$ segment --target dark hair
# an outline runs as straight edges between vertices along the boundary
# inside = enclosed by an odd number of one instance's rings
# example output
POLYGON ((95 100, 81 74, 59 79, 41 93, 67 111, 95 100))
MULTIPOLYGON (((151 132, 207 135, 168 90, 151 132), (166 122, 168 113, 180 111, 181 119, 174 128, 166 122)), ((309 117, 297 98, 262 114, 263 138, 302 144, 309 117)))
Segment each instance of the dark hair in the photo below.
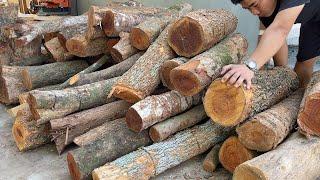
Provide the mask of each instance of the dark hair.
POLYGON ((244 0, 231 0, 233 4, 238 4, 242 2, 244 0))

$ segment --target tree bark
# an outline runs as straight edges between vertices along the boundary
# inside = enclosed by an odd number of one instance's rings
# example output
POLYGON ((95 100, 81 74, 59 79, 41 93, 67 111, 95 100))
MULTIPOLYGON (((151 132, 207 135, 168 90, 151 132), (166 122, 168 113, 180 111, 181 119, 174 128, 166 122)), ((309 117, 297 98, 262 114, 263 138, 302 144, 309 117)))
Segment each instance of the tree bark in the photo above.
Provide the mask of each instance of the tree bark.
POLYGON ((296 73, 288 67, 276 67, 271 70, 262 70, 256 73, 252 81, 252 88, 249 90, 242 86, 238 88, 232 86, 228 86, 227 83, 222 83, 220 79, 215 80, 208 89, 204 98, 204 104, 205 110, 208 116, 217 123, 224 126, 234 126, 242 122, 249 117, 251 117, 256 114, 269 108, 283 99, 294 91, 299 88, 299 81, 296 73))
POLYGON ((298 123, 300 132, 308 136, 313 135, 320 136, 320 110, 319 112, 320 106, 320 71, 318 71, 313 74, 311 81, 309 83, 300 106, 300 109, 298 117, 298 123))
POLYGON ((230 172, 233 173, 236 167, 245 162, 257 156, 257 153, 253 151, 248 149, 243 145, 241 143, 237 137, 235 136, 231 136, 225 141, 223 143, 219 151, 219 160, 223 167, 230 172))
POLYGON ((247 122, 236 128, 240 142, 245 146, 250 149, 264 152, 269 151, 277 147, 287 136, 293 129, 296 123, 297 118, 299 110, 299 106, 301 102, 303 96, 304 90, 300 89, 286 99, 277 104, 273 106, 269 109, 254 116, 247 122))
POLYGON ((17 114, 20 110, 26 110, 26 109, 30 111, 29 106, 27 103, 24 103, 8 110, 7 111, 9 115, 13 118, 16 118, 17 114))
POLYGON ((50 124, 46 124, 39 126, 37 126, 35 121, 32 118, 32 116, 29 108, 25 108, 27 109, 20 110, 18 113, 15 121, 12 128, 12 133, 17 146, 20 152, 21 151, 25 151, 36 148, 49 142, 50 142, 49 125, 50 124))
POLYGON ((123 61, 129 57, 137 53, 138 51, 138 49, 134 48, 130 43, 129 36, 130 34, 125 32, 121 32, 119 35, 121 39, 120 40, 118 43, 111 48, 110 52, 113 58, 113 60, 117 62, 118 63, 123 61))
POLYGON ((59 90, 61 89, 61 88, 60 84, 56 85, 47 86, 33 90, 32 91, 24 92, 20 94, 19 95, 18 97, 20 105, 21 104, 28 103, 29 94, 34 91, 40 90, 41 91, 59 90))
POLYGON ((221 147, 221 146, 222 145, 218 144, 216 145, 215 145, 207 155, 203 163, 203 167, 205 171, 212 173, 216 170, 217 166, 220 164, 219 157, 219 151, 221 147))
POLYGON ((120 178, 127 179, 148 179, 157 175, 199 154, 203 153, 216 144, 224 140, 228 136, 229 132, 221 127, 209 121, 206 123, 184 131, 177 134, 171 138, 163 142, 157 143, 147 147, 144 147, 136 151, 126 155, 94 170, 92 173, 94 180, 109 179, 116 179, 120 178))
POLYGON ((111 89, 113 85, 118 78, 114 78, 102 81, 94 83, 76 87, 70 88, 63 90, 41 91, 34 91, 30 92, 28 104, 30 105, 31 111, 38 124, 42 124, 54 119, 63 117, 74 112, 91 108, 105 104, 114 101, 114 99, 107 99, 107 96, 111 89))
POLYGON ((50 120, 51 130, 52 130, 51 134, 53 137, 58 153, 61 154, 66 146, 71 143, 72 143, 75 138, 98 126, 99 126, 106 122, 120 118, 124 117, 127 111, 130 106, 130 104, 124 101, 117 101, 111 103, 94 108, 69 115, 65 117, 57 119, 50 120))
POLYGON ((209 10, 207 9, 201 9, 189 13, 184 17, 177 21, 170 29, 168 35, 168 43, 178 55, 186 57, 192 57, 201 53, 207 50, 220 41, 225 37, 235 31, 237 27, 238 22, 237 17, 230 12, 222 9, 209 10))
POLYGON ((48 55, 41 54, 39 55, 38 55, 26 58, 20 61, 11 62, 10 65, 11 66, 23 66, 40 65, 45 64, 50 62, 51 57, 48 55))
POLYGON ((115 160, 115 159, 133 151, 140 147, 145 146, 151 144, 151 141, 146 130, 140 133, 135 133, 129 130, 127 127, 124 119, 118 119, 104 124, 103 127, 108 133, 104 133, 100 138, 100 139, 91 144, 81 147, 73 151, 70 151, 67 156, 68 165, 71 176, 73 180, 80 179, 88 179, 91 174, 92 170, 101 166, 108 162, 115 160))
POLYGON ((164 62, 160 69, 160 77, 161 81, 164 86, 169 88, 170 90, 174 90, 174 87, 172 83, 170 78, 170 74, 171 70, 189 61, 190 59, 182 57, 178 57, 168 61, 164 62))
POLYGON ((318 158, 320 154, 320 139, 317 137, 311 137, 309 140, 298 133, 294 133, 294 134, 276 149, 264 154, 244 163, 237 167, 234 173, 233 179, 237 180, 258 179, 288 179, 292 180, 311 179, 316 179, 319 177, 320 167, 318 158))
MULTIPOLYGON (((132 68, 123 75, 113 88, 112 93, 109 94, 132 103, 136 102, 150 95, 160 83, 160 79, 159 70, 162 64, 166 61, 172 59, 176 56, 172 50, 167 43, 167 39, 168 31, 172 24, 166 27, 162 32, 157 39, 148 49, 140 59, 136 62, 132 68)), ((191 12, 191 6, 190 9, 191 12)))
POLYGON ((168 119, 157 124, 152 126, 150 129, 149 133, 150 137, 154 142, 158 142, 162 141, 166 139, 177 132, 193 126, 206 118, 207 118, 207 116, 204 110, 203 105, 199 105, 184 113, 168 119))
MULTIPOLYGON (((6 7, 1 7, 0 10, 0 27, 4 27, 6 25, 12 24, 16 23, 16 22, 18 18, 18 6, 16 5, 10 5, 6 7)), ((6 37, 3 34, 3 29, 1 29, 0 32, 0 41, 6 41, 6 37)))
POLYGON ((96 82, 108 79, 115 77, 121 76, 122 75, 132 67, 137 60, 141 57, 142 53, 139 53, 132 56, 124 61, 114 65, 110 67, 103 70, 98 71, 86 74, 79 74, 78 76, 74 76, 72 80, 70 81, 70 85, 76 86, 93 83, 96 82))
POLYGON ((59 62, 37 66, 32 66, 23 68, 21 75, 22 75, 23 83, 28 90, 36 89, 37 88, 60 83, 64 82, 66 80, 75 74, 79 72, 88 67, 88 65, 86 61, 80 60, 78 61, 59 62))
POLYGON ((54 60, 58 62, 71 60, 73 57, 73 55, 69 53, 65 46, 61 43, 58 37, 55 37, 48 41, 44 44, 46 49, 50 53, 54 60))
POLYGON ((163 121, 168 118, 178 114, 190 108, 194 105, 201 103, 201 99, 202 95, 201 93, 191 97, 186 97, 182 95, 175 91, 171 91, 166 93, 158 95, 150 96, 143 100, 133 105, 128 111, 126 115, 126 119, 128 127, 132 130, 136 132, 140 132, 145 129, 146 129, 156 123, 163 121))
POLYGON ((191 96, 198 93, 208 86, 215 79, 220 76, 220 72, 223 66, 230 64, 239 64, 247 53, 248 43, 244 36, 238 34, 234 34, 221 42, 207 51, 193 58, 188 62, 180 66, 173 69, 170 73, 170 79, 174 87, 174 89, 187 96, 191 96))

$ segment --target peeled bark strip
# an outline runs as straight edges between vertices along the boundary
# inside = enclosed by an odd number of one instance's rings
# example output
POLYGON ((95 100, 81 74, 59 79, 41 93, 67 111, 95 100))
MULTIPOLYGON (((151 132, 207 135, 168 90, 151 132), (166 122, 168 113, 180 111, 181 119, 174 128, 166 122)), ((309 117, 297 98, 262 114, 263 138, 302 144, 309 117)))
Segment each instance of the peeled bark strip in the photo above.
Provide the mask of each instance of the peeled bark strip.
POLYGON ((242 86, 238 88, 232 86, 228 86, 227 83, 222 83, 220 79, 215 80, 208 89, 204 98, 204 105, 206 113, 215 122, 224 126, 234 126, 240 123, 249 117, 269 108, 273 105, 279 102, 294 91, 299 88, 299 81, 296 73, 288 67, 276 67, 271 70, 262 70, 256 73, 254 78, 252 81, 252 88, 249 90, 242 86))
POLYGON ((187 96, 191 96, 198 93, 209 85, 215 79, 220 76, 220 72, 223 66, 230 64, 239 64, 247 53, 248 43, 244 36, 238 34, 234 34, 221 42, 207 51, 193 58, 188 62, 178 67, 173 69, 170 73, 170 79, 174 87, 174 89, 187 96))
POLYGON ((241 143, 237 137, 233 136, 227 139, 222 145, 219 151, 219 160, 223 167, 229 171, 229 172, 233 173, 236 167, 244 162, 254 158, 256 156, 256 152, 252 151, 248 149, 243 145, 241 143))
POLYGON ((50 142, 49 125, 50 124, 40 125, 42 126, 37 126, 35 121, 32 118, 32 116, 29 108, 22 110, 18 112, 17 116, 12 128, 12 133, 17 146, 20 151, 25 151, 36 148, 49 142, 50 142))
POLYGON ((68 40, 67 39, 66 46, 68 51, 72 54, 76 56, 83 57, 96 56, 100 55, 104 53, 106 49, 106 44, 107 38, 103 37, 92 40, 87 40, 84 35, 78 35, 74 37, 68 40))
POLYGON ((24 103, 8 110, 7 111, 10 116, 14 118, 16 118, 17 114, 20 110, 29 110, 30 112, 29 105, 26 103, 24 103))
POLYGON ((170 78, 170 74, 171 70, 191 60, 183 57, 179 57, 168 61, 164 62, 160 69, 160 77, 162 84, 172 90, 174 90, 174 87, 172 83, 170 78))
POLYGON ((215 145, 207 155, 203 163, 203 167, 207 172, 211 172, 211 173, 215 171, 219 163, 220 163, 219 158, 219 151, 221 147, 221 146, 222 145, 219 144, 215 145))
POLYGON ((303 96, 304 90, 300 89, 286 99, 277 104, 273 106, 269 109, 254 116, 247 122, 243 124, 239 127, 237 127, 237 132, 240 142, 245 146, 250 149, 265 152, 273 149, 279 145, 287 136, 293 129, 296 122, 299 110, 299 106, 301 102, 303 96))
POLYGON ((51 133, 54 139, 55 144, 59 154, 61 153, 68 144, 72 143, 75 138, 98 126, 99 126, 106 122, 114 120, 119 118, 124 117, 127 111, 130 106, 130 104, 124 101, 117 101, 111 103, 94 108, 76 113, 62 118, 56 119, 51 120, 50 123, 52 132, 51 133))
POLYGON ((53 119, 60 118, 77 111, 83 110, 95 107, 114 101, 114 99, 108 99, 107 96, 111 89, 113 85, 118 79, 118 77, 86 85, 70 88, 63 90, 41 91, 32 91, 30 94, 28 104, 30 105, 31 111, 33 115, 37 121, 37 124, 42 124, 47 122, 53 119))
POLYGON ((184 113, 168 119, 157 124, 151 127, 149 133, 150 137, 154 142, 158 142, 162 141, 166 139, 177 132, 193 126, 206 118, 207 118, 207 116, 204 110, 203 105, 199 105, 184 113))
POLYGON ((178 55, 186 57, 192 57, 210 48, 214 45, 220 41, 225 37, 235 31, 238 22, 237 17, 230 12, 222 9, 208 10, 210 9, 201 9, 189 13, 184 17, 179 20, 170 28, 168 36, 168 43, 178 55))
POLYGON ((244 163, 237 167, 234 173, 233 179, 237 180, 258 179, 288 179, 292 180, 311 179, 316 179, 319 177, 320 167, 319 161, 320 151, 320 139, 317 137, 312 137, 309 139, 298 133, 294 133, 293 135, 277 148, 274 150, 259 156, 251 160, 244 163))
POLYGON ((166 170, 175 166, 195 156, 205 152, 211 147, 227 138, 229 131, 209 121, 206 123, 184 131, 177 134, 171 138, 163 142, 157 143, 147 147, 144 147, 136 151, 126 155, 94 170, 92 174, 94 180, 111 179, 148 179, 157 175, 158 175, 166 170))
POLYGON ((55 37, 45 43, 45 46, 48 51, 49 51, 55 61, 67 61, 73 58, 73 57, 74 56, 67 52, 69 51, 61 44, 58 37, 55 37))
POLYGON ((146 130, 140 133, 135 133, 129 130, 127 127, 124 119, 118 119, 104 124, 103 127, 107 132, 98 140, 93 143, 79 148, 68 153, 67 158, 68 163, 69 171, 73 180, 80 179, 88 179, 94 169, 100 167, 106 163, 114 160, 137 149, 137 148, 151 144, 151 141, 146 130))
MULTIPOLYGON (((162 64, 166 61, 172 59, 176 56, 172 50, 167 43, 167 39, 168 31, 172 24, 166 27, 162 32, 157 39, 148 49, 140 59, 136 62, 132 68, 123 75, 113 88, 113 92, 109 95, 114 95, 114 96, 132 103, 136 102, 150 95, 156 88, 160 83, 160 79, 159 70, 162 64)), ((192 9, 190 6, 190 11, 192 9)))
POLYGON ((63 82, 75 74, 79 72, 88 67, 88 65, 86 61, 81 60, 79 61, 59 62, 38 66, 32 66, 24 68, 23 67, 22 75, 23 83, 27 89, 32 90, 40 87, 44 87, 44 86, 57 84, 63 82))
POLYGON ((320 110, 319 112, 320 106, 320 71, 314 73, 310 82, 305 92, 302 102, 300 106, 300 109, 298 117, 298 123, 300 132, 308 136, 313 135, 320 136, 320 110))
POLYGON ((79 74, 78 76, 74 76, 74 77, 71 82, 70 80, 70 85, 74 85, 77 86, 81 85, 88 84, 104 80, 120 76, 122 75, 131 68, 140 57, 141 57, 142 53, 139 53, 132 56, 124 61, 114 65, 110 67, 103 70, 98 71, 86 74, 79 74))
POLYGON ((186 97, 182 95, 175 91, 171 91, 166 93, 158 95, 150 96, 143 100, 133 105, 128 111, 126 115, 126 119, 128 127, 132 130, 136 132, 140 132, 158 122, 160 122, 168 118, 184 111, 190 108, 194 105, 201 103, 201 99, 202 95, 201 93, 196 95, 192 97, 186 97))
POLYGON ((111 48, 110 52, 114 60, 114 61, 118 62, 118 63, 123 61, 129 57, 137 53, 138 51, 138 49, 134 48, 130 43, 129 36, 130 34, 128 33, 122 32, 119 34, 121 39, 120 40, 118 43, 111 48))

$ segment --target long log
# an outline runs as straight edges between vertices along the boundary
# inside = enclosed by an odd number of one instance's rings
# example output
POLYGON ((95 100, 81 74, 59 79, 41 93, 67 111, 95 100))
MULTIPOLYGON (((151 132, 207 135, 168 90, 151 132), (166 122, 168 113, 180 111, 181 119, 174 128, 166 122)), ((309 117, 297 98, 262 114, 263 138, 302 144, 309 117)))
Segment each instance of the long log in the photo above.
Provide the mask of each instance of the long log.
POLYGON ((21 104, 28 103, 29 94, 34 91, 40 90, 41 91, 59 90, 61 89, 61 85, 59 84, 57 85, 46 86, 41 88, 40 88, 30 91, 22 93, 18 96, 19 102, 21 104))
POLYGON ((249 119, 249 121, 243 124, 236 129, 240 142, 245 146, 250 149, 265 152, 273 149, 277 147, 289 134, 293 129, 296 123, 297 118, 299 110, 299 106, 301 102, 303 96, 304 90, 300 89, 286 99, 275 105, 265 111, 258 114, 249 119))
POLYGON ((110 67, 103 70, 98 71, 86 74, 79 74, 78 76, 74 76, 70 82, 69 84, 72 85, 76 86, 93 83, 96 82, 108 79, 115 77, 121 76, 122 75, 131 68, 140 57, 141 57, 142 53, 139 53, 132 56, 124 61, 114 65, 110 67))
POLYGON ((236 167, 244 162, 254 158, 257 154, 257 153, 251 150, 250 150, 243 145, 241 143, 237 137, 235 136, 231 136, 225 141, 223 143, 219 151, 219 160, 223 167, 230 172, 233 173, 236 167))
MULTIPOLYGON (((113 88, 111 95, 134 103, 146 97, 151 94, 160 83, 159 69, 164 62, 168 60, 173 59, 176 55, 172 50, 167 43, 167 39, 168 31, 172 24, 166 27, 159 36, 155 42, 151 45, 143 56, 139 58, 139 59, 132 68, 123 75, 113 88)), ((189 7, 190 12, 193 7, 189 7)))
POLYGON ((188 62, 171 70, 170 75, 170 80, 174 87, 174 89, 185 95, 190 96, 198 93, 209 85, 214 80, 219 76, 221 71, 222 67, 228 64, 237 64, 241 62, 243 58, 247 53, 248 43, 244 36, 238 34, 234 34, 221 42, 207 51, 193 58, 188 62))
POLYGON ((157 143, 147 147, 144 147, 140 149, 115 160, 115 161, 109 163, 94 170, 92 174, 94 180, 109 179, 148 179, 157 175, 199 154, 203 153, 216 144, 224 140, 228 135, 230 131, 224 129, 220 126, 209 121, 209 122, 184 131, 177 134, 171 138, 163 142, 157 143))
POLYGON ((130 34, 125 32, 121 32, 119 35, 121 39, 120 40, 117 44, 112 47, 110 51, 111 55, 112 56, 114 61, 118 63, 123 61, 129 57, 137 53, 138 51, 139 50, 135 48, 131 45, 130 40, 129 38, 130 34))
POLYGON ((257 157, 238 166, 234 172, 233 179, 237 180, 258 179, 289 179, 293 180, 310 179, 316 179, 319 177, 320 167, 318 159, 320 155, 320 139, 317 137, 312 137, 309 139, 298 133, 294 133, 282 144, 276 149, 264 154, 257 157))
POLYGON ((190 59, 182 57, 178 57, 168 61, 164 62, 160 69, 160 77, 162 84, 172 90, 174 90, 174 86, 172 82, 171 83, 170 74, 171 70, 172 70, 177 67, 189 61, 190 59))
POLYGON ((39 55, 38 55, 22 59, 23 60, 12 62, 11 61, 10 66, 23 66, 40 65, 45 64, 50 62, 51 56, 49 55, 41 54, 39 55))
POLYGON ((162 141, 166 139, 177 132, 193 126, 206 118, 207 118, 203 105, 199 105, 186 112, 168 119, 152 126, 149 131, 150 138, 155 142, 158 142, 162 141))
POLYGON ((224 126, 234 126, 242 122, 246 119, 268 108, 282 100, 294 91, 298 89, 299 85, 299 81, 296 73, 288 67, 276 67, 271 70, 262 70, 256 73, 252 81, 252 87, 249 91, 243 86, 237 88, 233 86, 230 87, 227 83, 223 83, 220 79, 215 80, 210 86, 204 98, 204 105, 206 113, 215 122, 224 126))
POLYGON ((69 53, 65 46, 62 44, 58 37, 55 37, 50 40, 46 42, 45 43, 44 45, 47 51, 50 53, 54 60, 58 62, 71 60, 73 57, 73 55, 69 53))
POLYGON ((50 142, 49 125, 50 124, 46 124, 39 126, 37 126, 35 121, 33 119, 29 108, 25 108, 25 109, 19 111, 16 118, 12 128, 12 134, 17 146, 20 151, 25 151, 36 148, 49 142, 50 142))
POLYGON ((123 117, 124 117, 127 111, 130 106, 131 105, 124 101, 117 101, 111 103, 94 108, 69 115, 65 117, 57 119, 50 120, 51 130, 51 134, 53 137, 58 153, 61 154, 64 149, 68 144, 72 143, 75 138, 98 126, 102 125, 103 123, 123 117))
POLYGON ((318 71, 313 74, 311 81, 309 83, 300 106, 300 109, 298 117, 298 123, 300 132, 308 136, 313 135, 320 136, 320 110, 319 112, 320 106, 320 71, 318 71))
POLYGON ((59 62, 37 66, 31 66, 23 68, 22 73, 23 84, 24 84, 26 88, 30 90, 50 85, 58 84, 63 82, 75 74, 79 72, 88 67, 88 63, 86 61, 80 60, 78 61, 59 62))
POLYGON ((170 29, 168 35, 168 43, 174 50, 178 55, 186 57, 192 57, 203 52, 211 47, 236 30, 238 21, 236 16, 230 12, 226 10, 220 9, 201 9, 189 13, 184 17, 177 21, 170 29))
POLYGON ((117 81, 118 77, 94 83, 76 87, 70 88, 63 90, 41 91, 32 91, 29 96, 28 103, 30 105, 31 111, 38 124, 42 124, 47 122, 53 119, 60 118, 77 111, 83 110, 95 107, 114 101, 114 98, 108 99, 107 96, 111 89, 113 84, 117 81))
POLYGON ((105 132, 102 137, 98 140, 91 144, 82 147, 68 153, 67 158, 68 163, 69 171, 71 175, 72 179, 76 180, 81 179, 88 179, 94 169, 99 167, 103 165, 137 149, 137 148, 151 144, 151 141, 148 135, 147 131, 139 133, 135 133, 129 130, 127 127, 124 119, 120 119, 109 122, 102 125, 105 132))
POLYGON ((186 97, 182 95, 175 91, 171 91, 166 93, 158 95, 150 96, 143 100, 137 103, 130 107, 126 115, 126 119, 128 127, 132 130, 136 132, 140 132, 145 129, 146 129, 156 123, 163 121, 168 118, 172 116, 176 115, 190 108, 194 105, 201 103, 201 99, 202 95, 201 93, 191 97, 186 97))
POLYGON ((217 168, 217 167, 220 163, 219 158, 219 153, 221 146, 221 144, 218 144, 214 146, 207 155, 203 163, 203 167, 205 171, 213 173, 217 168))

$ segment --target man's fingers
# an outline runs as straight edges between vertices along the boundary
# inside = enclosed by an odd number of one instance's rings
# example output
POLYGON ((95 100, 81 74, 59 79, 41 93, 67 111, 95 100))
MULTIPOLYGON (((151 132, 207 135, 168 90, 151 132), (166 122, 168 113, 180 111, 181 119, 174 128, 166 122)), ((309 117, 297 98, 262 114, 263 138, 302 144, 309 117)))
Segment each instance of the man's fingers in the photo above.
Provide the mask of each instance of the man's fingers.
POLYGON ((223 67, 221 72, 220 75, 223 75, 224 74, 231 69, 232 65, 230 64, 231 65, 227 65, 223 67))
POLYGON ((242 74, 238 73, 236 73, 232 75, 228 82, 230 85, 233 85, 237 80, 240 76, 242 74))
POLYGON ((223 82, 229 81, 227 80, 232 76, 234 76, 232 75, 236 72, 234 70, 230 70, 223 76, 222 81, 223 82))
POLYGON ((241 86, 242 82, 243 84, 244 79, 241 75, 236 82, 235 85, 235 87, 237 87, 241 86))

